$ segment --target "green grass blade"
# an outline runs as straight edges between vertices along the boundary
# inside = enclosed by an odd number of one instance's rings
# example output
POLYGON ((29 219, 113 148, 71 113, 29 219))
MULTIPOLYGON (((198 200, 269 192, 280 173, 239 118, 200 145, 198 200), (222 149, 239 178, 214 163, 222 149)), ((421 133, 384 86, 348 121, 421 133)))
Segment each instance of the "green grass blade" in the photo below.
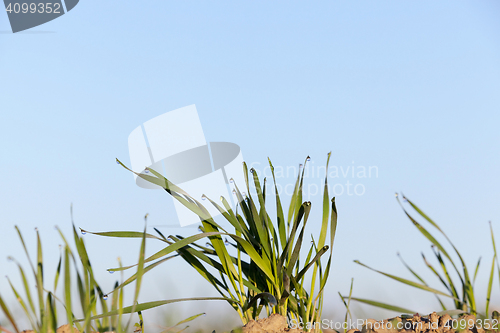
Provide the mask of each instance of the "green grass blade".
POLYGON ((322 208, 323 212, 322 218, 322 222, 320 234, 318 241, 318 248, 322 248, 324 246, 327 234, 328 227, 328 223, 330 219, 330 203, 328 187, 328 172, 329 162, 331 155, 331 151, 328 155, 326 165, 326 172, 324 184, 323 197, 323 204, 322 208))
POLYGON ((40 318, 43 325, 43 321, 46 316, 44 303, 44 299, 43 290, 44 290, 43 283, 43 275, 44 277, 43 268, 43 255, 41 241, 39 232, 36 228, 37 240, 37 259, 36 282, 39 302, 40 318))
POLYGON ((489 279, 487 291, 486 302, 486 310, 485 310, 487 318, 488 318, 489 312, 489 307, 491 298, 491 294, 492 290, 494 277, 495 263, 496 256, 494 256, 492 262, 489 279))
POLYGON ((181 321, 174 325, 174 327, 176 327, 178 326, 189 322, 192 321, 201 316, 203 316, 207 313, 200 313, 195 315, 194 315, 187 318, 181 321))
POLYGON ((490 231, 491 235, 493 248, 494 252, 494 258, 496 258, 497 267, 499 279, 499 285, 500 283, 500 263, 499 258, 497 254, 497 252, 494 235, 491 223, 491 220, 489 223, 490 227, 490 231))
POLYGON ((433 226, 438 230, 444 235, 446 236, 442 229, 427 215, 418 207, 410 200, 408 198, 404 197, 414 210, 416 211, 433 226))
POLYGON ((284 249, 286 245, 286 224, 284 216, 283 209, 280 198, 277 186, 276 179, 274 171, 274 167, 272 164, 270 159, 268 158, 269 163, 271 170, 274 184, 275 194, 276 205, 277 215, 277 220, 278 230, 281 247, 281 249, 284 249))
MULTIPOLYGON (((457 290, 449 273, 445 263, 439 251, 436 251, 434 247, 433 246, 431 247, 445 275, 448 282, 448 284, 446 284, 443 280, 443 284, 448 287, 447 288, 455 299, 455 307, 457 308, 461 308, 463 304, 464 301, 465 303, 465 293, 463 299, 464 297, 463 303, 459 298, 459 296, 457 290)), ((464 283, 463 280, 461 279, 462 285, 463 287, 464 283)), ((465 292, 465 288, 463 288, 464 294, 465 292)))
POLYGON ((141 173, 135 172, 127 167, 120 161, 116 159, 117 163, 121 165, 121 166, 137 175, 139 177, 147 181, 157 185, 163 188, 177 200, 183 205, 199 216, 201 220, 206 220, 211 218, 206 209, 203 209, 201 204, 187 193, 177 186, 169 181, 159 173, 149 167, 148 169, 155 177, 141 173))
MULTIPOLYGON (((406 263, 398 251, 397 255, 400 260, 403 264, 412 274, 414 276, 423 284, 426 285, 428 285, 407 263, 406 263)), ((424 261, 427 263, 425 259, 425 257, 424 256, 424 261)), ((422 255, 423 257, 423 252, 422 255)))
MULTIPOLYGON (((154 308, 164 305, 178 302, 187 301, 217 300, 222 300, 230 302, 236 302, 230 298, 220 297, 193 297, 195 298, 175 299, 149 302, 138 304, 134 306, 122 307, 122 314, 127 314, 134 313, 139 311, 143 311, 154 308)), ((113 310, 106 313, 91 317, 91 320, 94 320, 106 317, 117 315, 119 312, 118 308, 117 310, 113 310)), ((76 322, 83 321, 83 319, 80 319, 76 322)))
POLYGON ((321 256, 328 251, 329 247, 330 246, 326 245, 324 247, 320 249, 312 260, 300 271, 296 277, 296 281, 300 281, 309 268, 319 260, 320 260, 321 256))
MULTIPOLYGON (((136 282, 136 286, 134 296, 133 305, 131 311, 133 313, 143 311, 141 310, 136 310, 135 307, 137 303, 144 273, 145 257, 146 238, 147 222, 147 218, 145 218, 145 222, 143 235, 141 243, 136 275, 135 278, 136 282)), ((132 317, 130 317, 127 325, 124 331, 127 331, 132 317)))
POLYGON ((287 243, 280 257, 279 263, 278 267, 284 267, 285 262, 289 260, 290 253, 292 250, 293 243, 295 236, 296 231, 304 215, 305 211, 305 203, 301 205, 301 208, 296 216, 288 238, 287 243))
POLYGON ((300 232, 294 247, 289 261, 287 265, 287 273, 290 277, 292 274, 292 272, 299 257, 300 251, 302 244, 305 228, 307 222, 307 218, 310 212, 311 207, 311 203, 309 202, 305 202, 301 207, 301 211, 303 206, 304 216, 301 230, 300 232))
MULTIPOLYGON (((144 274, 152 269, 157 266, 161 264, 178 256, 178 254, 176 254, 169 257, 164 258, 148 266, 144 267, 144 269, 143 274, 144 274)), ((107 294, 108 295, 109 295, 122 288, 136 280, 137 276, 137 272, 136 272, 121 284, 116 286, 115 287, 112 291, 107 294)))
POLYGON ((9 278, 7 278, 10 286, 17 300, 21 306, 26 316, 29 320, 33 330, 37 331, 41 329, 42 324, 42 320, 38 321, 37 317, 31 315, 28 308, 26 304, 20 295, 11 282, 9 278))
POLYGON ((337 210, 335 202, 335 196, 331 201, 331 207, 332 211, 331 216, 331 226, 330 237, 331 235, 330 244, 330 248, 332 252, 333 250, 334 242, 337 226, 337 221, 338 217, 337 214, 337 210))
POLYGON ((290 224, 292 220, 293 217, 297 215, 298 211, 296 207, 301 204, 301 198, 299 198, 300 185, 301 177, 300 168, 299 170, 294 189, 292 195, 288 212, 287 226, 290 228, 290 224))
MULTIPOLYGON (((453 283, 449 280, 451 284, 451 287, 449 286, 437 271, 426 259, 425 255, 422 252, 421 254, 426 265, 438 278, 448 291, 456 298, 458 298, 458 296, 454 287, 453 283)), ((439 297, 438 295, 435 295, 443 310, 447 310, 445 305, 439 297)), ((428 285, 422 279, 418 279, 425 285, 428 285)), ((447 274, 445 267, 443 269, 445 270, 445 274, 447 274)), ((449 279, 449 275, 445 275, 448 277, 449 279)), ((455 303, 457 302, 455 299, 455 303)))
POLYGON ((473 283, 475 283, 479 268, 480 267, 481 257, 480 257, 477 263, 473 279, 473 283))
POLYGON ((32 268, 33 275, 36 277, 36 272, 33 264, 29 255, 28 251, 21 233, 17 225, 16 224, 15 228, 17 232, 21 242, 27 258, 31 268, 32 268))
POLYGON ((257 213, 256 220, 258 216, 259 226, 259 230, 262 230, 262 237, 259 237, 264 249, 270 258, 272 255, 272 245, 270 242, 270 234, 272 235, 274 231, 274 228, 268 219, 268 215, 265 211, 265 196, 264 198, 265 189, 263 190, 261 186, 257 171, 252 168, 251 171, 253 176, 254 184, 256 190, 259 203, 260 207, 260 211, 258 214, 256 208, 254 212, 257 213))
POLYGON ((56 306, 51 293, 50 291, 47 296, 47 306, 49 314, 49 326, 53 332, 57 332, 57 315, 56 306))
POLYGON ((62 265, 62 253, 61 253, 58 264, 56 271, 56 275, 54 281, 54 287, 53 291, 56 292, 58 285, 58 283, 61 271, 62 265))
POLYGON ((436 294, 437 294, 448 297, 453 298, 453 297, 436 289, 431 288, 422 284, 417 283, 412 281, 379 271, 368 266, 364 264, 357 260, 354 261, 354 262, 371 270, 388 277, 392 279, 410 286, 423 290, 436 294))
POLYGON ((446 252, 443 252, 440 247, 440 250, 450 261, 454 267, 462 281, 462 285, 467 296, 468 302, 472 313, 475 314, 476 312, 476 307, 475 300, 472 283, 470 278, 466 264, 458 250, 448 237, 439 227, 435 222, 434 222, 414 204, 409 200, 405 198, 416 211, 430 223, 439 230, 453 248, 459 259, 461 263, 463 271, 463 279, 460 274, 455 264, 446 252))
POLYGON ((384 303, 376 301, 364 299, 359 298, 351 297, 351 300, 357 301, 366 304, 370 305, 389 310, 394 311, 400 313, 412 314, 416 312, 414 311, 400 307, 391 305, 384 303))
POLYGON ((467 313, 467 312, 463 310, 453 309, 449 309, 451 310, 446 310, 438 312, 435 313, 439 316, 447 315, 446 314, 453 317, 454 316, 455 316, 467 313))
MULTIPOLYGON (((225 233, 221 232, 206 232, 187 237, 168 246, 152 255, 145 260, 145 262, 149 262, 158 259, 167 255, 183 247, 201 239, 207 237, 225 235, 225 233)), ((137 266, 132 264, 131 266, 127 266, 118 268, 108 269, 108 271, 120 271, 128 269, 137 266)), ((90 233, 99 235, 99 233, 89 232, 90 233)))
MULTIPOLYGON (((455 298, 458 298, 458 293, 457 295, 456 289, 452 281, 444 263, 441 256, 437 253, 435 253, 438 260, 448 280, 448 284, 437 271, 432 264, 428 262, 424 254, 422 252, 421 254, 425 264, 429 268, 445 287, 455 298)), ((427 285, 425 282, 423 284, 427 285)))
MULTIPOLYGON (((34 303, 32 298, 30 289, 28 281, 25 273, 24 270, 20 264, 16 261, 21 277, 28 302, 28 304, 31 310, 31 313, 35 316, 36 311, 34 303)), ((15 259, 13 258, 8 257, 13 260, 15 259)))
MULTIPOLYGON (((118 292, 112 294, 111 307, 111 311, 117 310, 118 308, 118 304, 120 292, 118 289, 118 292)), ((111 324, 109 331, 112 331, 117 330, 118 326, 118 316, 113 316, 110 321, 110 326, 111 324)), ((117 280, 116 282, 113 290, 117 289, 119 283, 117 280)))
POLYGON ((18 333, 20 332, 17 326, 17 324, 9 309, 5 303, 2 297, 0 295, 0 307, 10 323, 16 332, 18 333))
MULTIPOLYGON (((346 312, 345 321, 347 324, 347 322, 350 316, 352 320, 352 316, 350 312, 350 302, 352 298, 353 282, 354 279, 352 277, 351 282, 350 289, 349 293, 348 300, 346 307, 346 312)), ((346 331, 347 329, 347 328, 343 330, 346 331)))
MULTIPOLYGON (((69 251, 67 246, 64 251, 64 295, 67 321, 70 326, 73 327, 72 323, 73 323, 72 301, 71 292, 71 277, 70 268, 69 251)), ((73 332, 73 328, 71 328, 71 332, 73 332)))
MULTIPOLYGON (((89 233, 101 236, 119 238, 141 238, 142 240, 143 234, 144 236, 143 232, 128 231, 122 231, 100 232, 91 232, 84 229, 80 228, 81 232, 85 233, 89 233)), ((156 239, 161 241, 164 242, 168 243, 168 241, 159 237, 150 234, 146 234, 146 238, 156 239)))

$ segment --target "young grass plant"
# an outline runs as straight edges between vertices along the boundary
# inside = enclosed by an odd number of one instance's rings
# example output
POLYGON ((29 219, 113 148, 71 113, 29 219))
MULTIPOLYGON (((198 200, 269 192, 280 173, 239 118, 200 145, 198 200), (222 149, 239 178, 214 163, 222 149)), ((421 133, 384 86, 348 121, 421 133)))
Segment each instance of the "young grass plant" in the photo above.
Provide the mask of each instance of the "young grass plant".
MULTIPOLYGON (((437 266, 427 260, 426 256, 422 253, 424 263, 445 288, 445 292, 433 288, 400 257, 403 264, 418 281, 416 282, 379 271, 368 266, 358 261, 356 263, 390 278, 410 286, 433 293, 437 299, 443 311, 450 314, 469 313, 484 319, 488 317, 491 297, 495 273, 495 265, 500 277, 500 266, 497 254, 493 230, 490 223, 491 236, 493 247, 493 255, 487 287, 487 292, 485 304, 485 313, 479 313, 476 301, 476 295, 474 291, 474 285, 480 265, 481 257, 478 261, 473 272, 469 271, 462 256, 458 250, 441 228, 419 208, 411 201, 403 196, 403 199, 426 221, 433 227, 444 237, 451 247, 459 260, 458 264, 454 261, 446 248, 423 226, 413 217, 408 212, 401 203, 397 193, 396 198, 407 216, 414 225, 431 243, 431 247, 434 255, 437 261, 437 266), (453 300, 453 308, 447 307, 443 301, 443 297, 453 300), (452 277, 454 274, 459 279, 458 283, 452 277)), ((380 302, 356 298, 351 299, 367 304, 373 305, 382 308, 405 313, 413 313, 413 311, 380 302)), ((497 316, 498 312, 494 312, 492 316, 497 316)))
MULTIPOLYGON (((324 290, 330 271, 334 238, 337 224, 337 213, 334 198, 330 200, 328 192, 327 176, 325 178, 322 209, 323 213, 320 233, 316 239, 312 239, 309 249, 304 243, 305 229, 311 209, 311 203, 302 201, 305 163, 297 177, 286 219, 276 184, 273 164, 269 161, 273 177, 277 216, 273 222, 266 208, 266 178, 262 186, 256 171, 252 168, 249 173, 246 164, 243 165, 246 194, 234 183, 234 191, 239 202, 235 212, 230 206, 225 197, 220 198, 222 206, 209 198, 203 197, 214 205, 235 230, 229 231, 217 224, 202 204, 154 170, 149 169, 152 175, 135 173, 140 177, 163 188, 177 200, 199 216, 201 222, 200 233, 186 237, 171 235, 167 238, 156 228, 158 236, 149 234, 145 236, 166 243, 166 247, 144 260, 145 263, 153 263, 145 268, 144 273, 174 256, 180 256, 211 284, 216 291, 228 302, 239 315, 244 325, 252 319, 256 319, 264 307, 268 314, 277 313, 303 323, 313 323, 321 320, 324 290), (322 266, 321 257, 330 250, 326 268, 322 266), (208 237, 208 246, 199 245, 195 242, 208 237), (303 264, 299 255, 305 250, 307 254, 303 264), (258 196, 253 197, 251 193, 251 182, 258 196), (330 232, 329 245, 325 242, 330 232)), ((95 232, 94 234, 111 237, 139 237, 139 233, 129 232, 95 232)), ((134 266, 110 269, 116 271, 128 269, 134 266)), ((327 171, 330 154, 328 154, 326 166, 327 171)), ((315 330, 319 331, 319 325, 315 325, 315 330)), ((123 167, 128 168, 117 160, 123 167)))
MULTIPOLYGON (((26 270, 10 256, 9 259, 17 264, 24 289, 24 298, 16 287, 8 280, 11 288, 34 332, 39 333, 56 332, 57 326, 60 320, 56 302, 60 303, 65 309, 65 320, 70 326, 70 330, 76 332, 76 328, 81 332, 105 332, 109 331, 122 332, 127 332, 131 323, 131 317, 126 325, 122 324, 124 314, 138 313, 140 321, 137 325, 143 333, 142 311, 165 304, 176 302, 181 300, 160 301, 141 304, 137 304, 144 268, 146 232, 139 233, 142 238, 138 268, 134 278, 121 283, 116 282, 110 305, 108 305, 108 295, 103 293, 100 285, 96 282, 88 254, 83 240, 78 234, 73 223, 73 236, 78 256, 73 253, 69 244, 60 229, 56 227, 64 243, 56 270, 52 291, 45 289, 46 283, 44 276, 44 264, 41 239, 37 229, 37 249, 36 266, 32 261, 19 228, 15 227, 29 261, 31 272, 26 270), (123 287, 133 281, 136 282, 133 306, 123 307, 123 287), (79 301, 80 310, 84 315, 82 319, 76 319, 73 306, 74 300, 79 301), (29 278, 30 272, 36 282, 36 295, 31 293, 29 278), (63 299, 59 298, 55 295, 62 277, 63 299), (76 278, 77 298, 73 292, 73 278, 76 278)), ((0 296, 0 308, 16 333, 21 331, 20 326, 4 299, 0 296)), ((197 318, 193 316, 177 324, 183 324, 197 318)), ((0 326, 0 332, 11 332, 4 327, 0 326)))
MULTIPOLYGON (((115 318, 116 324, 116 332, 128 332, 131 322, 132 317, 130 317, 126 325, 122 328, 122 315, 137 313, 139 317, 139 322, 134 324, 136 328, 133 332, 144 332, 144 327, 142 311, 154 308, 167 304, 183 301, 189 299, 180 299, 156 301, 138 304, 138 299, 144 273, 164 261, 171 259, 173 257, 167 257, 152 265, 145 267, 145 261, 146 239, 148 235, 146 232, 147 224, 147 215, 146 213, 145 220, 144 232, 133 232, 134 237, 141 237, 141 243, 138 264, 136 273, 125 281, 115 287, 113 291, 113 308, 109 311, 103 306, 103 314, 93 314, 93 316, 87 316, 83 319, 75 320, 75 323, 93 321, 106 320, 110 317, 115 318), (135 289, 133 306, 123 307, 123 288, 135 280, 135 289)), ((201 315, 196 315, 187 318, 176 325, 180 325, 192 321, 201 315)), ((124 271, 120 261, 120 268, 116 270, 124 271)), ((107 294, 102 298, 107 299, 109 294, 107 294)), ((192 300, 200 300, 200 298, 193 298, 192 300)), ((221 298, 212 298, 216 300, 221 298)), ((83 229, 82 233, 86 233, 83 229)))
MULTIPOLYGON (((99 285, 95 280, 85 246, 82 239, 78 235, 73 226, 73 233, 79 260, 77 260, 62 232, 57 228, 65 244, 62 248, 62 252, 57 267, 52 291, 46 290, 46 282, 44 278, 44 264, 41 239, 37 229, 37 249, 36 264, 34 265, 29 254, 23 237, 17 225, 16 228, 30 265, 31 271, 27 271, 11 257, 8 258, 17 264, 24 289, 24 298, 16 287, 8 280, 9 284, 33 330, 37 332, 55 332, 59 319, 56 302, 65 306, 67 322, 72 326, 74 318, 72 303, 73 296, 71 286, 71 271, 75 272, 77 280, 78 293, 81 309, 85 315, 84 325, 75 324, 80 331, 105 331, 113 328, 108 318, 91 322, 90 317, 97 312, 97 303, 101 304, 102 311, 109 312, 108 305, 103 298, 103 294, 99 285), (64 301, 57 297, 56 292, 59 285, 60 277, 63 277, 64 301), (29 274, 32 274, 36 282, 36 292, 34 296, 29 286, 29 274), (78 266, 80 266, 81 272, 79 271, 78 266)), ((9 308, 0 295, 0 307, 15 331, 19 333, 20 327, 9 308)))

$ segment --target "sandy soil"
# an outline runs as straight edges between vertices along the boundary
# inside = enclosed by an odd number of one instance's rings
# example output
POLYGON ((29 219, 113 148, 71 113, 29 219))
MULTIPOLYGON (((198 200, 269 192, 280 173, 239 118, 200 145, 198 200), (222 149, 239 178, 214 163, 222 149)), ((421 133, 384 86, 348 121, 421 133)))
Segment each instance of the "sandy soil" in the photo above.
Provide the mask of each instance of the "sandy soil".
POLYGON ((259 319, 258 321, 252 320, 243 327, 237 330, 233 330, 232 333, 262 333, 266 332, 273 333, 282 333, 286 332, 293 333, 303 333, 303 330, 294 329, 290 329, 287 323, 286 318, 277 314, 273 314, 267 318, 259 319))

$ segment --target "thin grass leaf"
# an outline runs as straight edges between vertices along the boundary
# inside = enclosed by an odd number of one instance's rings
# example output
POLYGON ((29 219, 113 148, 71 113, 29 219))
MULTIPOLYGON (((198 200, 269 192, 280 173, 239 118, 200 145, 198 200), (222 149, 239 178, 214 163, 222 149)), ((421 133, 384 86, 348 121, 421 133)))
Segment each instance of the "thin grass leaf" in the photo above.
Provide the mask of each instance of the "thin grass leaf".
POLYGON ((492 240, 492 242, 494 253, 494 257, 496 260, 498 272, 499 280, 499 285, 500 283, 500 263, 499 258, 497 252, 495 241, 495 239, 492 227, 491 220, 489 223, 491 236, 492 240))
MULTIPOLYGON (((460 300, 457 290, 457 288, 453 282, 450 275, 448 271, 445 263, 439 251, 436 251, 434 247, 431 247, 441 267, 441 268, 445 275, 448 282, 448 284, 445 284, 447 283, 443 281, 443 283, 447 288, 455 299, 455 307, 458 308, 462 308, 465 302, 465 288, 463 288, 464 295, 463 297, 463 301, 460 300)), ((464 284, 464 282, 462 282, 462 287, 464 284)), ((465 280, 460 280, 463 281, 465 280)))
POLYGON ((2 297, 0 295, 0 307, 10 323, 14 328, 14 330, 18 333, 20 332, 17 326, 17 324, 9 309, 5 303, 2 297))
POLYGON ((467 313, 467 312, 463 310, 453 309, 449 309, 451 310, 446 310, 435 313, 439 316, 442 316, 447 314, 448 315, 453 317, 454 316, 455 316, 467 313))
MULTIPOLYGON (((412 274, 414 276, 423 284, 426 285, 428 285, 407 263, 406 263, 398 251, 397 255, 400 260, 403 264, 412 274)), ((424 257, 424 261, 427 263, 423 254, 422 252, 422 256, 424 257)))
POLYGON ((271 170, 274 184, 277 215, 277 221, 279 237, 280 242, 281 246, 281 249, 284 249, 286 245, 286 228, 284 215, 282 206, 277 186, 276 179, 274 171, 274 167, 272 164, 270 159, 268 158, 269 163, 271 170))
POLYGON ((486 300, 486 307, 485 312, 487 317, 489 313, 489 308, 491 299, 491 295, 492 291, 495 268, 495 262, 496 256, 494 256, 492 260, 492 262, 489 279, 488 284, 486 300))
POLYGON ((300 271, 296 277, 297 281, 300 281, 301 279, 307 271, 311 266, 319 261, 322 255, 328 251, 329 247, 330 246, 326 245, 318 251, 313 259, 300 271))
POLYGON ((49 315, 49 326, 53 332, 57 332, 57 315, 56 306, 51 293, 50 291, 47 296, 47 304, 49 315))
POLYGON ((454 267, 458 274, 462 282, 463 287, 468 299, 468 305, 470 308, 472 313, 475 314, 476 312, 475 298, 471 281, 466 264, 458 250, 445 233, 439 228, 435 222, 434 222, 425 214, 414 204, 409 200, 405 198, 416 211, 430 223, 440 231, 447 240, 453 248, 459 259, 461 263, 463 271, 463 279, 460 274, 455 264, 452 260, 447 253, 443 252, 450 261, 454 267))
MULTIPOLYGON (((171 253, 183 247, 201 239, 207 237, 215 236, 220 235, 225 235, 221 232, 204 232, 206 233, 197 234, 183 239, 168 246, 152 255, 145 260, 145 262, 149 262, 158 259, 171 253)), ((138 265, 127 266, 118 268, 108 269, 108 271, 120 271, 129 269, 138 265)), ((88 233, 93 234, 100 235, 99 233, 87 231, 88 233)))
POLYGON ((287 264, 288 268, 287 269, 287 273, 288 275, 292 275, 292 270, 295 266, 299 257, 301 247, 308 215, 309 215, 311 208, 311 204, 310 202, 306 202, 302 205, 301 206, 301 210, 303 206, 304 216, 301 230, 298 237, 289 260, 287 264))
POLYGON ((9 258, 9 259, 15 261, 15 262, 18 267, 21 277, 28 302, 29 307, 31 310, 31 312, 28 311, 28 309, 25 310, 27 315, 30 317, 36 317, 36 311, 32 297, 28 281, 25 273, 23 268, 22 267, 14 258, 10 257, 9 258))
POLYGON ((28 307, 25 302, 8 277, 7 276, 8 282, 17 300, 21 306, 24 312, 29 320, 33 330, 39 330, 42 326, 43 322, 36 317, 36 315, 32 315, 29 311, 28 307))
POLYGON ((71 287, 71 279, 70 268, 69 251, 67 247, 64 250, 64 293, 66 312, 67 321, 71 327, 71 332, 73 332, 73 326, 72 328, 73 318, 72 306, 71 287))
POLYGON ((41 241, 38 229, 36 229, 37 239, 37 259, 36 282, 39 302, 40 320, 41 320, 42 328, 43 330, 45 324, 44 319, 46 316, 44 303, 43 286, 43 255, 41 241))
MULTIPOLYGON (((122 231, 100 232, 91 232, 80 228, 81 232, 85 233, 89 233, 101 236, 119 238, 142 238, 144 234, 143 232, 127 231, 122 231)), ((156 239, 161 241, 164 242, 168 243, 169 242, 165 239, 146 233, 146 238, 156 239)), ((155 230, 157 230, 156 227, 155 230)))
POLYGON ((365 299, 353 297, 351 297, 351 300, 357 301, 366 304, 370 305, 389 310, 394 311, 400 313, 412 314, 417 312, 405 308, 399 307, 376 301, 365 299))
MULTIPOLYGON (((116 285, 112 291, 106 294, 108 296, 118 290, 122 288, 136 280, 137 276, 137 272, 136 272, 121 284, 120 285, 116 285)), ((153 268, 165 262, 178 256, 178 254, 176 254, 169 257, 164 258, 148 266, 144 267, 144 271, 143 274, 144 274, 149 271, 153 268)))
POLYGON ((205 316, 207 314, 205 313, 201 313, 194 315, 187 318, 183 320, 182 320, 173 326, 175 327, 189 322, 192 321, 201 316, 205 316))
MULTIPOLYGON (((146 239, 147 219, 147 214, 145 220, 144 230, 140 249, 139 258, 135 280, 136 280, 136 286, 134 295, 133 304, 131 311, 132 313, 136 312, 136 306, 138 299, 140 291, 142 280, 144 274, 145 256, 146 239)), ((132 317, 130 317, 127 325, 126 326, 125 331, 127 331, 132 317)), ((143 310, 137 310, 138 313, 143 310)))
MULTIPOLYGON (((450 287, 436 270, 426 259, 425 254, 421 253, 423 260, 426 265, 438 278, 445 287, 454 297, 458 297, 458 295, 456 295, 456 290, 454 295, 453 292, 456 289, 451 289, 455 287, 453 285, 450 287)), ((446 307, 438 295, 435 295, 443 310, 446 310, 446 307)), ((419 279, 424 285, 428 286, 428 284, 424 281, 421 279, 419 279)), ((445 269, 445 274, 447 274, 447 272, 445 269)), ((415 272, 415 277, 416 275, 418 279, 418 275, 417 276, 415 272)), ((446 276, 449 278, 449 275, 446 276)))
POLYGON ((364 264, 357 260, 354 260, 354 262, 360 265, 378 273, 388 277, 392 279, 410 286, 433 293, 452 298, 455 298, 445 293, 427 286, 402 278, 386 273, 379 271, 368 266, 364 264))
POLYGON ((60 275, 62 266, 62 253, 61 253, 58 264, 56 271, 56 275, 54 281, 54 292, 56 292, 60 275))
POLYGON ((480 257, 477 263, 473 279, 473 283, 475 284, 476 278, 479 270, 481 259, 481 257, 480 257))
MULTIPOLYGON (((230 302, 234 302, 234 300, 228 298, 222 297, 193 297, 195 298, 175 299, 149 302, 138 304, 131 306, 121 308, 122 314, 127 314, 134 313, 139 311, 143 311, 158 307, 164 305, 169 304, 186 301, 191 301, 214 300, 222 300, 230 302)), ((113 310, 106 313, 91 317, 91 320, 94 320, 119 314, 119 310, 113 310)), ((80 322, 84 319, 79 319, 75 322, 80 322)))

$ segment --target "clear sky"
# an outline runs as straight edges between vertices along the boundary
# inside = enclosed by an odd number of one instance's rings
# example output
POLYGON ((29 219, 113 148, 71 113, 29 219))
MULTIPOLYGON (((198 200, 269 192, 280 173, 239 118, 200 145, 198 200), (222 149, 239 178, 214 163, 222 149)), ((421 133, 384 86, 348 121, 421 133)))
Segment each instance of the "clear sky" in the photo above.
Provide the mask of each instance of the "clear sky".
MULTIPOLYGON (((328 151, 332 152, 331 164, 339 168, 376 166, 378 173, 366 178, 339 175, 329 180, 333 184, 362 184, 363 195, 337 193, 339 224, 334 254, 335 264, 326 299, 327 315, 340 305, 337 290, 347 294, 351 277, 355 278, 354 296, 383 300, 427 312, 438 308, 433 296, 402 287, 351 262, 355 259, 389 272, 410 277, 396 257, 398 250, 418 271, 426 271, 419 252, 431 253, 428 243, 405 217, 394 198, 394 192, 402 191, 435 219, 464 253, 471 268, 482 255, 484 262, 477 286, 483 302, 487 272, 492 253, 488 224, 491 219, 500 244, 499 122, 500 118, 500 2, 496 0, 458 1, 153 1, 143 2, 82 0, 69 14, 23 33, 11 34, 6 13, 0 13, 0 165, 2 176, 0 182, 0 273, 17 279, 16 266, 5 259, 9 255, 24 259, 13 225, 19 225, 34 255, 35 227, 40 228, 47 261, 57 262, 59 238, 53 227, 58 224, 68 235, 70 230, 69 204, 73 203, 75 224, 89 230, 141 230, 146 212, 152 225, 177 223, 172 201, 166 193, 142 189, 134 185, 132 176, 114 162, 115 157, 129 163, 127 140, 131 130, 153 117, 195 103, 208 141, 230 141, 240 145, 245 161, 264 166, 269 156, 277 166, 296 166, 310 154, 314 168, 324 165, 328 151)), ((140 300, 213 294, 212 290, 180 260, 152 273, 140 300)), ((116 265, 116 256, 121 256, 125 264, 136 263, 139 243, 85 236, 92 260, 103 285, 110 287, 115 283, 104 270, 116 265)), ((192 230, 162 228, 165 233, 189 234, 192 230)), ((11 295, 4 280, 0 285, 1 295, 11 295)), ((500 307, 498 279, 493 300, 500 307)), ((310 176, 309 183, 320 183, 322 176, 310 176)), ((320 195, 310 197, 317 210, 320 195)), ((292 175, 279 180, 284 184, 294 181, 292 175)), ((159 248, 151 242, 148 253, 159 248)), ((226 304, 217 304, 222 309, 231 310, 226 304)), ((437 288, 439 281, 430 279, 437 288)))

